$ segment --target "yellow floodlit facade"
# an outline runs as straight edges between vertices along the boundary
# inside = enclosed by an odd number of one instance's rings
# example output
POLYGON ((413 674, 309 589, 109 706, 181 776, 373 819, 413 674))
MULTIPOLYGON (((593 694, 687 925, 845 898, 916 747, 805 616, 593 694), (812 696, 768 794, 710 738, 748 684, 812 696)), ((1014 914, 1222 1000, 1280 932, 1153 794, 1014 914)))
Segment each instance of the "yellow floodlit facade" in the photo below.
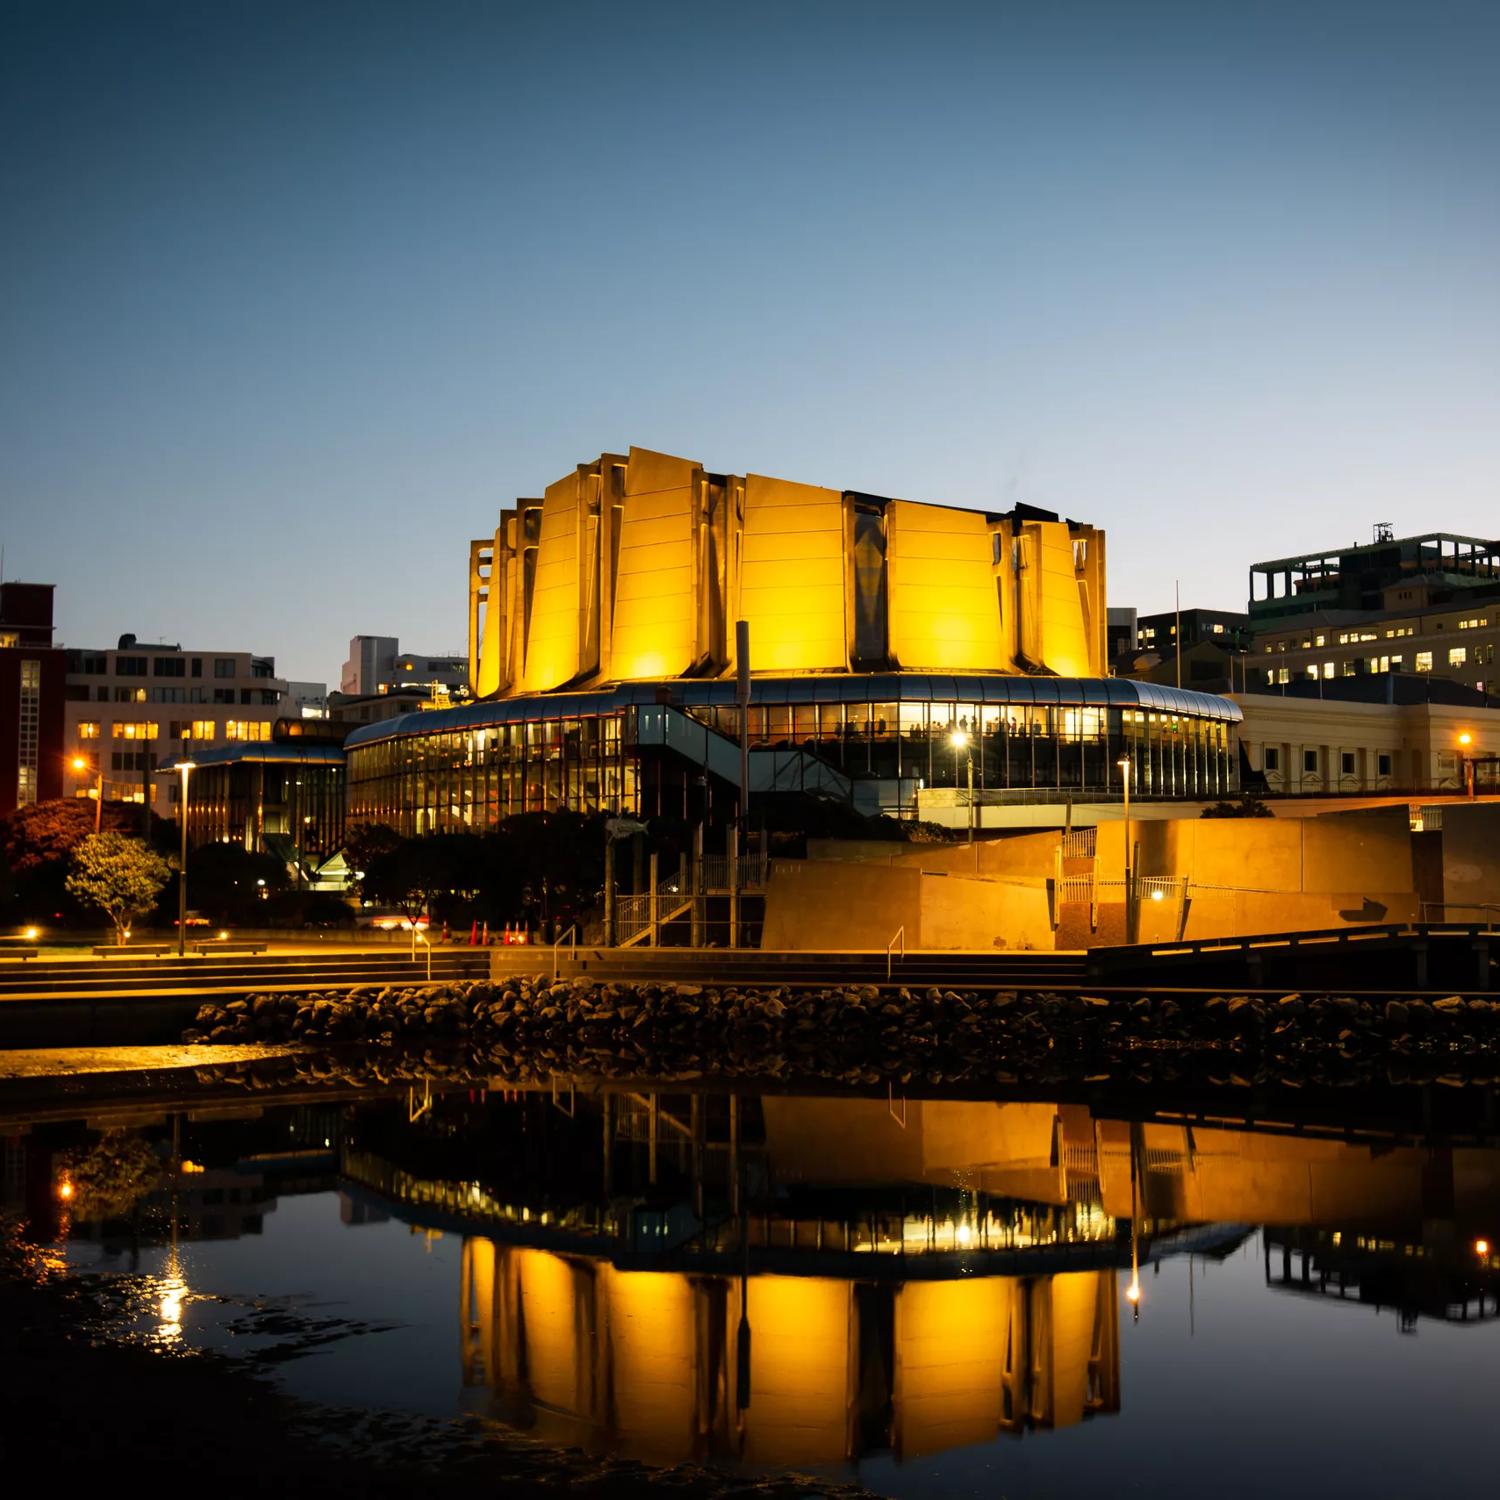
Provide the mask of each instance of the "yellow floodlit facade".
POLYGON ((1104 537, 1096 528, 1023 507, 1005 513, 892 499, 763 476, 714 474, 693 461, 633 447, 626 456, 605 454, 549 485, 541 501, 522 500, 502 514, 493 535, 471 543, 469 634, 471 685, 479 698, 734 673, 734 621, 747 620, 751 628, 753 673, 788 674, 886 670, 1090 676, 1103 672, 1105 643, 1104 537))

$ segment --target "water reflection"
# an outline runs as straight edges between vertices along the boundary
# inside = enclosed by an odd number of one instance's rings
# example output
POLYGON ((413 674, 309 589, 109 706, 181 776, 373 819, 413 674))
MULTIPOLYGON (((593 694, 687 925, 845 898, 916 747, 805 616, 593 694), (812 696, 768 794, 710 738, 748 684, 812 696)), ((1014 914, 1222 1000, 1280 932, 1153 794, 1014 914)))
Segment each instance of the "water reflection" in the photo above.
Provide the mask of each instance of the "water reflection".
MULTIPOLYGON (((440 1248, 424 1265, 402 1260, 355 1311, 364 1318, 408 1316, 419 1300, 412 1278, 441 1278, 431 1334, 443 1372, 420 1398, 436 1410, 459 1407, 554 1442, 669 1463, 686 1457, 757 1468, 836 1467, 884 1454, 907 1464, 1001 1439, 1104 1419, 1112 1430, 1124 1383, 1144 1378, 1130 1420, 1150 1421, 1150 1378, 1132 1372, 1132 1340, 1179 1311, 1169 1304, 1184 1291, 1190 1321, 1198 1275, 1247 1249, 1264 1305, 1305 1307, 1305 1339, 1320 1338, 1317 1323, 1335 1303, 1390 1309, 1406 1333, 1426 1322, 1469 1327, 1483 1340, 1500 1317, 1500 1151, 1491 1142, 1493 1098, 1479 1090, 1463 1106, 1468 1114, 1433 1134, 1381 1125, 1350 1102, 1341 1128, 1311 1110, 1283 1109, 1273 1121, 1155 1109, 1112 1113, 1107 1103, 793 1096, 568 1088, 326 1094, 282 1104, 143 1105, 135 1121, 100 1130, 73 1119, 14 1121, 4 1126, 6 1206, 29 1218, 36 1241, 63 1238, 127 1267, 142 1265, 156 1336, 162 1343, 191 1339, 198 1301, 251 1289, 224 1267, 281 1266, 255 1253, 294 1203, 318 1204, 318 1228, 286 1229, 299 1280, 280 1289, 328 1296, 368 1281, 367 1267, 395 1261, 390 1235, 420 1234, 440 1248), (235 1261, 211 1259, 211 1248, 237 1246, 235 1261)), ((391 1382, 411 1385, 413 1368, 392 1363, 391 1382)), ((1235 1354, 1226 1348, 1220 1378, 1233 1378, 1235 1354)))

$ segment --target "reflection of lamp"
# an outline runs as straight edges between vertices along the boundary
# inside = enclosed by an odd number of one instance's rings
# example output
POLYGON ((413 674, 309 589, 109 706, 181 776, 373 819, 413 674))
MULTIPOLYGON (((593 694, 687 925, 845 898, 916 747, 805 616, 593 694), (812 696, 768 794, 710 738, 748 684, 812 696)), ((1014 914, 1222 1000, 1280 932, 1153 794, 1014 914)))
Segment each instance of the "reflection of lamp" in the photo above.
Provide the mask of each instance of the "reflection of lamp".
POLYGON ((432 976, 431 965, 432 951, 430 939, 425 933, 417 932, 414 925, 414 941, 423 945, 426 950, 426 977, 430 983, 432 976))
POLYGON ((1130 802, 1132 762, 1128 755, 1122 755, 1116 763, 1122 774, 1123 791, 1125 939, 1128 944, 1136 940, 1135 910, 1133 896, 1130 802))

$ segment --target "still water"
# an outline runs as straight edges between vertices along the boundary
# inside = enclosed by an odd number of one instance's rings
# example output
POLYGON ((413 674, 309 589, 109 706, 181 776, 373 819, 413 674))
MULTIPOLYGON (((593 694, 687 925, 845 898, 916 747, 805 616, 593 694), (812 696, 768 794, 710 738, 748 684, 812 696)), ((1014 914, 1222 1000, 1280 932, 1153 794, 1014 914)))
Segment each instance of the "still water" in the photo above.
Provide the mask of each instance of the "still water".
POLYGON ((1402 1495, 1439 1484, 1489 1491, 1500 1349, 1500 1164, 1490 1090, 1444 1091, 1440 1123, 1426 1097, 1283 1099, 1273 1118, 1163 1099, 923 1099, 605 1090, 561 1085, 542 1092, 403 1088, 139 1098, 72 1120, 56 1109, 3 1121, 6 1208, 77 1270, 116 1278, 126 1337, 225 1349, 272 1367, 291 1393, 320 1401, 446 1416, 475 1413, 541 1439, 666 1463, 692 1458, 750 1472, 798 1471, 857 1481, 888 1496, 1041 1496, 1098 1490, 1159 1495, 1402 1495))

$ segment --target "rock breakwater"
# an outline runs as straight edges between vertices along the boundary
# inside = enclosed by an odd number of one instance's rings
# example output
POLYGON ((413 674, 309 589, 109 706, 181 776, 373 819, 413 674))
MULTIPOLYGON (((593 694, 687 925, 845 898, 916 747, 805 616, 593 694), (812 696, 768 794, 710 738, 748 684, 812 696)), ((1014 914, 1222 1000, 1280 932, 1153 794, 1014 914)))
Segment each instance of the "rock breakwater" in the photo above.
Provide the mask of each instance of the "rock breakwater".
POLYGON ((200 1008, 183 1041, 222 1043, 293 1042, 319 1048, 373 1048, 467 1056, 515 1071, 517 1060, 530 1060, 540 1073, 568 1068, 604 1074, 783 1074, 863 1080, 918 1077, 932 1083, 976 1077, 1044 1075, 1056 1070, 1142 1068, 1170 1077, 1173 1058, 1206 1055, 1243 1074, 1366 1073, 1375 1067, 1394 1080, 1500 1073, 1500 1002, 1462 997, 1389 999, 1302 995, 1189 998, 938 989, 891 990, 868 986, 795 988, 514 979, 352 989, 340 993, 264 994, 200 1008))

